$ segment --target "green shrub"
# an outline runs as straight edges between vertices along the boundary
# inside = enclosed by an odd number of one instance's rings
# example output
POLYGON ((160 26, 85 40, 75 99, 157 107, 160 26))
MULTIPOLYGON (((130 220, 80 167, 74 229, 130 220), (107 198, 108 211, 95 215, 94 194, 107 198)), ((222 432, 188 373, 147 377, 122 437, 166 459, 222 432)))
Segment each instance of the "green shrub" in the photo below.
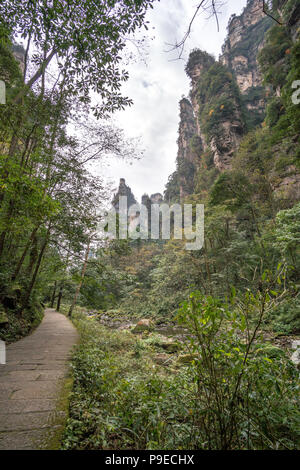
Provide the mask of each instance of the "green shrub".
POLYGON ((205 297, 197 292, 191 294, 189 301, 184 302, 179 313, 180 322, 191 329, 190 352, 198 355, 190 367, 197 387, 195 417, 199 431, 199 447, 214 449, 294 449, 299 445, 300 435, 298 427, 300 417, 296 401, 298 385, 298 372, 285 356, 284 352, 268 344, 257 343, 257 333, 263 322, 270 300, 267 289, 254 295, 249 292, 236 305, 234 294, 230 305, 210 296, 205 297))
POLYGON ((70 406, 70 414, 63 441, 62 449, 175 449, 194 447, 196 435, 193 431, 193 423, 191 410, 193 406, 192 396, 189 391, 195 387, 188 372, 184 370, 178 375, 173 373, 168 376, 150 360, 151 348, 147 342, 135 337, 130 333, 107 330, 92 319, 88 319, 81 315, 76 315, 75 323, 81 333, 81 343, 74 355, 72 365, 74 377, 74 386, 70 406))
POLYGON ((39 325, 43 317, 43 308, 40 304, 36 304, 25 310, 22 315, 13 310, 7 309, 6 311, 6 315, 8 319, 8 323, 1 326, 0 329, 0 339, 5 341, 9 343, 16 341, 27 335, 34 329, 39 325))
POLYGON ((289 298, 284 302, 276 307, 270 312, 269 316, 271 324, 274 330, 279 333, 288 334, 300 334, 300 301, 299 297, 295 298, 289 298))

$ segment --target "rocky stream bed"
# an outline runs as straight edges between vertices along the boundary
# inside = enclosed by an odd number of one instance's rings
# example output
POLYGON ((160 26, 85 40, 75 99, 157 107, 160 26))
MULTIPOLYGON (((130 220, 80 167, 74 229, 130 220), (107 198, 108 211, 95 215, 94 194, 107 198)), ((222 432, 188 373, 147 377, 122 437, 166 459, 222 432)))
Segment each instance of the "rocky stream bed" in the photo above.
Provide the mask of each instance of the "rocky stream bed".
MULTIPOLYGON (((95 311, 90 311, 86 313, 89 317, 94 318, 107 328, 123 331, 129 331, 135 334, 147 336, 149 341, 155 346, 163 351, 156 354, 154 358, 155 362, 162 365, 169 365, 173 360, 173 355, 176 354, 178 362, 183 364, 189 362, 193 359, 193 355, 185 353, 183 355, 183 349, 186 350, 185 343, 189 333, 188 329, 171 322, 167 323, 157 323, 147 318, 136 320, 131 319, 125 316, 119 317, 108 312, 104 313, 99 313, 95 311)), ((275 348, 283 349, 288 355, 293 363, 300 369, 300 337, 296 335, 278 335, 268 332, 264 332, 263 335, 265 341, 270 343, 275 348)))

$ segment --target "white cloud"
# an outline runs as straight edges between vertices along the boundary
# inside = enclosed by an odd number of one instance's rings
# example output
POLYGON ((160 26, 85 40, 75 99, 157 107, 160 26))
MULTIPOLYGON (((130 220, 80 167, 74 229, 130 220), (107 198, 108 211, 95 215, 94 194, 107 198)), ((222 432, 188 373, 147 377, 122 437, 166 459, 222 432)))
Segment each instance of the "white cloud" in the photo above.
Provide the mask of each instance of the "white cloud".
POLYGON ((155 27, 154 33, 155 37, 150 43, 149 56, 146 65, 141 62, 128 65, 130 77, 122 92, 134 100, 134 105, 116 116, 116 121, 125 131, 126 135, 133 137, 140 136, 145 155, 140 161, 134 161, 130 164, 122 161, 112 159, 109 167, 97 167, 96 171, 110 177, 117 187, 120 176, 124 177, 138 200, 143 193, 163 192, 168 176, 175 170, 175 160, 177 152, 177 133, 179 121, 179 112, 178 103, 182 95, 189 95, 189 80, 184 71, 184 65, 190 50, 197 47, 213 54, 218 58, 225 37, 228 20, 232 13, 240 14, 247 0, 231 0, 224 5, 219 16, 220 28, 218 33, 215 18, 207 19, 207 14, 203 13, 198 16, 193 25, 192 33, 186 44, 184 55, 184 60, 172 60, 177 54, 165 52, 168 48, 167 43, 174 43, 182 38, 192 17, 197 1, 185 0, 162 0, 154 5, 154 9, 148 12, 149 27, 155 27))

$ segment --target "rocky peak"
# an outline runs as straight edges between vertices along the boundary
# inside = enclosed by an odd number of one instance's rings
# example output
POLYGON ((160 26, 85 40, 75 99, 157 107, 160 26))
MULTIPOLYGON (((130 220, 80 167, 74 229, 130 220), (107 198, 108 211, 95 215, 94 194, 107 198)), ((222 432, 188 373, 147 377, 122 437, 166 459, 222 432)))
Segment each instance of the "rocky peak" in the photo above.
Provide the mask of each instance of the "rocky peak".
POLYGON ((247 27, 248 27, 257 23, 261 18, 265 18, 265 14, 263 10, 263 0, 248 0, 245 8, 244 11, 241 16, 242 16, 243 24, 247 27))
POLYGON ((151 203, 154 204, 161 204, 163 201, 163 197, 161 193, 153 193, 155 194, 151 194, 150 199, 151 203))
MULTIPOLYGON (((235 78, 225 65, 216 61, 210 56, 202 51, 192 51, 192 59, 188 63, 186 70, 189 75, 191 72, 191 63, 195 67, 200 60, 202 70, 196 83, 192 79, 190 96, 193 110, 193 114, 196 118, 196 133, 194 125, 190 125, 190 134, 194 133, 194 138, 189 134, 189 139, 195 141, 195 134, 201 143, 200 148, 198 145, 198 155, 204 151, 211 151, 213 155, 214 165, 221 171, 230 168, 231 159, 238 146, 244 130, 244 126, 242 109, 242 105, 235 78)), ((180 156, 180 147, 182 144, 181 131, 179 134, 179 138, 178 147, 180 156)), ((183 113, 181 113, 180 131, 185 128, 182 119, 183 113)), ((189 155, 183 155, 185 159, 194 163, 195 159, 189 158, 189 155)), ((185 134, 189 133, 185 130, 185 134)))
POLYGON ((196 85, 201 75, 202 71, 208 68, 214 63, 214 59, 211 55, 206 52, 199 49, 195 49, 190 53, 188 61, 186 65, 185 70, 187 74, 190 78, 192 83, 192 87, 196 85))
MULTIPOLYGON (((194 174, 197 166, 199 153, 194 150, 192 144, 193 139, 197 136, 198 130, 197 120, 196 120, 193 107, 191 103, 187 98, 182 98, 179 104, 180 110, 180 120, 178 134, 178 142, 177 164, 179 180, 180 193, 181 197, 193 191, 193 184, 194 174)), ((201 138, 198 137, 198 148, 203 149, 201 138)))
POLYGON ((189 144, 192 138, 197 132, 197 125, 192 104, 187 98, 183 98, 179 103, 180 111, 179 138, 178 136, 178 158, 187 160, 193 163, 195 156, 189 144))
MULTIPOLYGON (((198 84, 202 74, 216 61, 211 55, 206 52, 199 49, 195 49, 190 53, 188 61, 186 65, 185 70, 187 74, 191 80, 191 84, 190 97, 191 103, 187 100, 189 104, 191 104, 192 111, 194 118, 194 122, 196 126, 196 131, 197 135, 201 138, 203 148, 206 150, 207 148, 205 137, 201 131, 201 127, 199 121, 199 107, 197 99, 198 84)), ((180 118, 182 117, 184 110, 184 106, 188 107, 188 105, 181 100, 180 105, 180 118)))
POLYGON ((200 50, 192 50, 185 69, 191 80, 191 88, 190 95, 192 111, 187 104, 181 102, 181 120, 179 132, 179 151, 186 160, 193 161, 189 153, 183 151, 187 135, 190 139, 193 132, 201 139, 203 150, 212 150, 215 166, 221 171, 230 168, 231 159, 240 142, 244 127, 242 108, 247 108, 247 122, 250 126, 259 124, 264 119, 265 97, 257 61, 257 54, 263 43, 266 30, 270 27, 272 21, 263 13, 263 0, 248 0, 246 7, 240 16, 233 15, 229 21, 227 38, 222 49, 222 54, 218 62, 209 54, 200 50), (208 97, 206 103, 199 95, 199 85, 210 72, 210 78, 207 82, 208 88, 215 79, 215 74, 222 73, 221 64, 224 68, 223 73, 228 75, 228 88, 216 89, 216 95, 208 97), (215 124, 208 136, 206 127, 202 121, 208 121, 213 120, 215 124), (211 103, 209 114, 203 120, 203 111, 211 103), (226 112, 226 103, 231 103, 232 113, 226 112), (242 99, 233 91, 237 84, 242 99), (189 120, 184 117, 188 113, 195 118, 189 120))
POLYGON ((256 124, 263 120, 263 114, 265 106, 265 97, 262 88, 262 77, 258 65, 257 58, 258 52, 263 44, 265 34, 267 30, 271 25, 273 21, 263 13, 263 0, 248 0, 246 7, 240 16, 233 15, 229 21, 228 28, 228 35, 222 48, 222 54, 220 58, 221 63, 228 67, 232 72, 235 77, 241 93, 244 97, 245 103, 250 115, 251 120, 256 124))
POLYGON ((190 54, 185 70, 191 81, 190 100, 183 98, 180 102, 180 116, 177 161, 177 168, 168 184, 168 194, 179 193, 181 198, 193 192, 195 181, 195 174, 201 166, 200 162, 204 154, 213 161, 213 165, 220 171, 230 169, 233 156, 238 147, 246 129, 251 129, 261 124, 264 118, 266 99, 257 59, 258 53, 263 44, 266 31, 273 24, 273 20, 266 16, 263 10, 263 0, 249 0, 241 15, 234 15, 230 18, 228 26, 228 35, 225 42, 218 62, 207 52, 195 49, 190 54))
POLYGON ((151 201, 148 195, 149 194, 144 194, 143 196, 142 194, 141 203, 144 205, 148 208, 151 203, 151 201))
POLYGON ((146 206, 149 211, 150 209, 152 204, 159 204, 163 203, 163 197, 161 193, 153 193, 149 198, 148 194, 146 194, 142 195, 141 202, 142 205, 146 206))
POLYGON ((116 211, 120 210, 119 209, 119 197, 122 196, 126 196, 127 198, 127 205, 128 209, 129 207, 137 202, 132 192, 130 186, 126 185, 125 180, 124 178, 120 178, 120 181, 118 190, 115 194, 113 199, 112 204, 116 211))
POLYGON ((228 28, 228 37, 223 47, 225 51, 227 47, 232 48, 239 42, 243 39, 246 29, 256 24, 263 18, 265 18, 265 15, 263 11, 263 0, 248 0, 247 4, 243 12, 240 16, 232 15, 229 21, 228 28))
POLYGON ((25 51, 22 45, 14 43, 12 46, 12 52, 14 57, 18 63, 20 68, 22 72, 24 72, 25 64, 25 51))

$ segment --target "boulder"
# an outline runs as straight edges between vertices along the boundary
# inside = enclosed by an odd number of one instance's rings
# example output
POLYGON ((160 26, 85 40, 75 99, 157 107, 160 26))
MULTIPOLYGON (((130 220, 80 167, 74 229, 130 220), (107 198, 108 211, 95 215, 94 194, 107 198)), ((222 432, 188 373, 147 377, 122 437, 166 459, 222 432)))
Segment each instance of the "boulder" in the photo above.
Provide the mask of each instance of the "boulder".
POLYGON ((135 324, 129 323, 124 323, 120 325, 120 327, 119 325, 117 329, 121 331, 127 331, 131 329, 134 325, 135 324))
POLYGON ((291 349, 294 351, 292 355, 291 356, 291 360, 299 369, 300 367, 300 340, 296 340, 292 341, 291 349))
POLYGON ((153 357, 153 361, 158 364, 161 365, 168 365, 170 362, 171 356, 167 354, 163 353, 158 353, 153 357))
POLYGON ((131 331, 132 331, 132 333, 136 334, 145 332, 150 331, 152 330, 154 326, 153 322, 149 319, 143 319, 139 321, 131 331))
POLYGON ((180 354, 177 360, 177 363, 181 365, 184 365, 192 363, 194 360, 198 359, 198 355, 196 354, 182 354, 181 356, 180 354))
POLYGON ((163 348, 165 350, 170 353, 174 353, 178 352, 181 348, 180 344, 177 342, 171 339, 172 338, 163 337, 162 341, 159 343, 157 343, 157 346, 159 346, 163 348))

